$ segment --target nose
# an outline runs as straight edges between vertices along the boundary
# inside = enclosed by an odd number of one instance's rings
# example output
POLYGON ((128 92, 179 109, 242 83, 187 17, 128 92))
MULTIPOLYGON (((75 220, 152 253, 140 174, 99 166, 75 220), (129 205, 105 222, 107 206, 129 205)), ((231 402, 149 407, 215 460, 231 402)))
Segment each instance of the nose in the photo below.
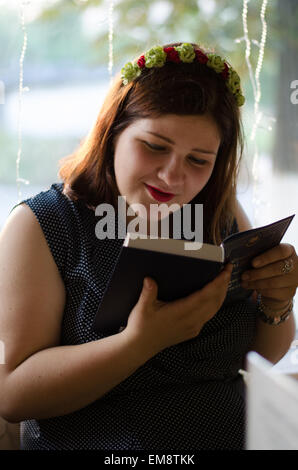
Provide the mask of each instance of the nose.
POLYGON ((184 163, 182 158, 177 155, 172 155, 165 158, 162 167, 159 168, 158 172, 158 176, 162 181, 166 183, 167 187, 171 189, 171 191, 179 193, 181 191, 184 181, 184 163))

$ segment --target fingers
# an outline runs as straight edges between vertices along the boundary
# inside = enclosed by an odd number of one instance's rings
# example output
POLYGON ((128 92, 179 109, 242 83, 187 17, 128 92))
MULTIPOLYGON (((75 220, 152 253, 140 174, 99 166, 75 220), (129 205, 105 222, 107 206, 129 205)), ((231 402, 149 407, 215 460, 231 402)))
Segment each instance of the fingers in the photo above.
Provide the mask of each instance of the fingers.
POLYGON ((257 261, 259 261, 258 267, 247 271, 242 276, 242 287, 249 289, 270 289, 274 288, 278 289, 283 288, 296 288, 298 284, 298 259, 294 247, 289 244, 281 244, 264 253, 253 260, 253 266, 255 266, 257 261))
POLYGON ((212 281, 205 286, 201 291, 201 295, 204 297, 215 296, 219 304, 219 308, 225 298, 229 283, 233 267, 232 263, 228 263, 219 275, 212 281))
POLYGON ((241 282, 242 287, 246 289, 254 289, 258 290, 262 289, 281 288, 290 288, 297 287, 297 283, 296 276, 285 275, 281 275, 275 277, 251 280, 241 282))
POLYGON ((201 291, 202 292, 208 292, 209 290, 213 290, 214 287, 222 287, 223 290, 227 287, 230 280, 231 274, 233 269, 233 265, 230 263, 228 263, 217 277, 212 281, 207 284, 201 291))
MULTIPOLYGON (((275 277, 283 276, 285 274, 283 271, 284 265, 284 261, 279 261, 269 265, 263 268, 256 268, 252 270, 248 270, 244 272, 242 276, 242 280, 248 282, 255 281, 261 279, 269 279, 275 277)), ((291 276, 291 272, 294 271, 296 262, 295 264, 294 259, 293 262, 289 263, 290 269, 288 273, 286 273, 290 278, 291 276)), ((294 275, 292 277, 294 280, 294 275)))
POLYGON ((170 302, 162 302, 157 299, 158 289, 158 285, 152 278, 146 277, 143 282, 143 287, 138 302, 132 311, 128 321, 128 327, 129 331, 146 338, 149 338, 154 350, 158 351, 170 346, 193 338, 199 334, 204 324, 214 316, 221 306, 225 297, 233 265, 229 265, 211 282, 202 289, 197 291, 189 296, 170 302))
POLYGON ((265 267, 247 271, 242 275, 242 279, 241 283, 242 287, 249 289, 277 288, 293 287, 297 287, 298 283, 298 264, 296 259, 295 262, 293 260, 293 265, 290 271, 285 273, 281 270, 284 266, 284 263, 280 261, 271 265, 265 267))
POLYGON ((149 291, 153 289, 154 288, 154 284, 156 284, 151 278, 147 277, 145 278, 144 278, 143 282, 143 286, 145 289, 145 290, 149 291))
POLYGON ((257 292, 263 296, 261 297, 265 297, 277 300, 285 301, 294 297, 296 292, 296 288, 277 288, 275 289, 259 289, 257 292))
POLYGON ((186 301, 189 308, 194 307, 192 308, 197 309, 199 302, 211 302, 215 304, 217 309, 219 309, 226 295, 226 293, 230 279, 233 266, 230 262, 224 268, 219 275, 201 289, 191 294, 187 297, 180 300, 186 301))
POLYGON ((158 287, 157 284, 152 278, 146 277, 143 281, 143 286, 139 299, 139 303, 144 304, 142 305, 148 304, 152 304, 156 299, 158 291, 158 287))
POLYGON ((253 267, 259 259, 259 267, 246 271, 242 276, 242 287, 255 290, 264 297, 270 298, 280 301, 287 300, 294 297, 298 284, 298 259, 294 247, 289 244, 279 244, 279 245, 257 257, 253 261, 253 267))
POLYGON ((293 246, 289 244, 280 244, 275 247, 265 252, 253 259, 252 263, 253 267, 257 267, 259 268, 269 264, 271 264, 277 261, 285 259, 294 255, 297 256, 295 252, 295 250, 293 246))

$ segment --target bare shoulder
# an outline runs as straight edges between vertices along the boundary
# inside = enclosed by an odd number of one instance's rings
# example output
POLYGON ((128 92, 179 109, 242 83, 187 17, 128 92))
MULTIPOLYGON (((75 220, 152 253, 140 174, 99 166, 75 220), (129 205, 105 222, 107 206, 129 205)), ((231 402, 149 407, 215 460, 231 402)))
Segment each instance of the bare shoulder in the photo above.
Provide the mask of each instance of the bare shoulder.
POLYGON ((0 330, 2 339, 5 343, 5 352, 7 367, 11 370, 31 355, 39 350, 59 344, 61 321, 65 304, 65 287, 42 230, 37 219, 31 209, 25 204, 21 204, 11 212, 0 234, 0 330))
POLYGON ((4 255, 6 261, 13 265, 22 262, 24 263, 30 260, 30 264, 31 268, 38 266, 39 262, 45 262, 48 271, 59 273, 58 268, 51 253, 42 229, 35 215, 28 205, 24 203, 18 206, 10 213, 0 234, 0 261, 4 255), (5 257, 10 257, 9 260, 5 257))
MULTIPOLYGON (((0 236, 0 240, 4 238, 8 232, 12 233, 18 227, 23 230, 29 230, 32 236, 34 232, 35 234, 42 233, 41 229, 35 215, 28 205, 24 203, 22 203, 14 208, 9 215, 1 231, 0 236)), ((21 235, 21 233, 18 234, 21 235)))
POLYGON ((247 215, 239 201, 236 198, 235 211, 235 215, 239 230, 239 232, 247 230, 253 228, 251 223, 247 215))

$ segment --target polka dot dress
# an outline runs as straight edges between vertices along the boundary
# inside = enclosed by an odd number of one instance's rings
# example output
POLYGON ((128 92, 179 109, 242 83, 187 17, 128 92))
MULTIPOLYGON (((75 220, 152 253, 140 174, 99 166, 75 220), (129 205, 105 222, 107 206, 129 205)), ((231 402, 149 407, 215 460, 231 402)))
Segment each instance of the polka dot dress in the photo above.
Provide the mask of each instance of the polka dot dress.
MULTIPOLYGON (((245 445, 245 392, 243 382, 238 370, 244 367, 244 359, 254 336, 256 324, 256 311, 252 302, 248 300, 229 307, 222 307, 204 327, 196 338, 165 349, 148 361, 129 377, 101 398, 82 409, 64 416, 58 416, 50 419, 28 420, 21 423, 21 448, 25 450, 61 450, 90 449, 113 450, 181 450, 222 449, 242 449, 245 445)), ((117 261, 124 239, 111 239, 99 240, 94 233, 97 219, 93 210, 88 208, 82 201, 72 202, 63 193, 63 183, 54 183, 51 188, 23 201, 30 207, 38 220, 65 285, 67 293, 67 299, 61 327, 61 345, 72 345, 85 343, 103 338, 104 334, 92 332, 92 324, 100 302, 117 261)))

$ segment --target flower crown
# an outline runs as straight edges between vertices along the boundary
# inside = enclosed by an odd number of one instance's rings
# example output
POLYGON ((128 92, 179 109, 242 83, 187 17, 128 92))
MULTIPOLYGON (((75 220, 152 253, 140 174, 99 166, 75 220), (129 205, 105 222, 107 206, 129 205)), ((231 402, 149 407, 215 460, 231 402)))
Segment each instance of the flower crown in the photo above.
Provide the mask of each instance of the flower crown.
POLYGON ((183 63, 191 63, 195 61, 204 64, 213 69, 216 73, 220 74, 229 90, 234 96, 238 106, 242 106, 245 101, 245 97, 242 95, 240 83, 240 78, 236 71, 219 56, 212 53, 206 53, 199 49, 195 49, 190 43, 185 43, 176 47, 170 47, 154 46, 134 63, 128 62, 121 70, 121 78, 124 86, 126 85, 141 75, 143 68, 161 68, 166 62, 183 63))

